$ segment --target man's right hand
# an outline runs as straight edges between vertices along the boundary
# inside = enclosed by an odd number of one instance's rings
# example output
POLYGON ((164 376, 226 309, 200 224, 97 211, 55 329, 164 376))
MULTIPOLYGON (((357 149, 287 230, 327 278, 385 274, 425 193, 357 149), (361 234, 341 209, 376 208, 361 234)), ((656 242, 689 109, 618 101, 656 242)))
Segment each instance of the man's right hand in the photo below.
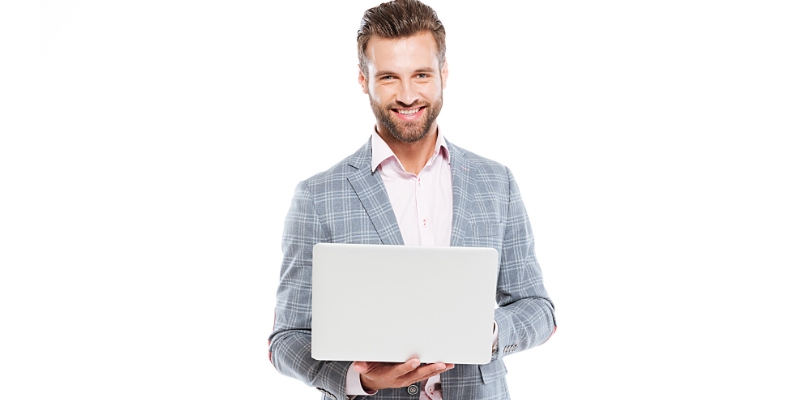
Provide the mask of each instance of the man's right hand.
POLYGON ((353 367, 360 375, 361 383, 364 390, 370 392, 387 388, 398 388, 408 386, 416 382, 424 380, 448 370, 454 368, 454 364, 438 363, 434 363, 422 365, 418 359, 413 358, 403 363, 364 362, 360 361, 354 362, 353 367))

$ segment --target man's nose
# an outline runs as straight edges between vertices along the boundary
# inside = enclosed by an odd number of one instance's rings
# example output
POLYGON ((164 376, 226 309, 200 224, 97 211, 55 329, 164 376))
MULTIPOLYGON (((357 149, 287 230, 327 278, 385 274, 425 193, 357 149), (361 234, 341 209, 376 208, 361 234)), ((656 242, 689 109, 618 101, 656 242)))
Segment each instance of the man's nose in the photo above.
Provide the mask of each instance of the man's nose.
POLYGON ((409 106, 416 102, 419 96, 417 91, 414 87, 413 83, 409 81, 404 81, 400 87, 400 91, 397 97, 397 102, 407 106, 409 106))

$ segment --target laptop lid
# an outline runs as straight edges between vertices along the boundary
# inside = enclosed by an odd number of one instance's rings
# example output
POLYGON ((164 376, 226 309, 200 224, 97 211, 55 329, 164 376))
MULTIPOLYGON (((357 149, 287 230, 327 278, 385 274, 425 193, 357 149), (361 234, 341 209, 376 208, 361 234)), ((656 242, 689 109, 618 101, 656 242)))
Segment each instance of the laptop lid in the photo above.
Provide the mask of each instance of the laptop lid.
POLYGON ((319 360, 402 362, 414 357, 424 363, 437 362, 467 364, 485 364, 491 361, 498 255, 494 248, 372 245, 319 243, 313 249, 312 288, 312 358, 319 360))

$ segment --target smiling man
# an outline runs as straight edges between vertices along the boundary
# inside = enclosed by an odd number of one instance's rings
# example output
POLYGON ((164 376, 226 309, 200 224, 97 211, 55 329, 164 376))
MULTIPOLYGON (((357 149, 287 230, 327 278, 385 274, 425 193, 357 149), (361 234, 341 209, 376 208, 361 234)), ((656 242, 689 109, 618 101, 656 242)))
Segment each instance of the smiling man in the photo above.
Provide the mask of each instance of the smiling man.
MULTIPOLYGON (((360 66, 359 81, 364 92, 369 95, 371 106, 377 120, 377 132, 390 147, 413 148, 415 153, 425 156, 424 148, 432 148, 436 140, 436 120, 443 104, 442 93, 447 77, 447 64, 445 60, 440 61, 440 55, 434 35, 429 31, 420 31, 408 37, 388 38, 373 36, 365 45, 364 56, 360 66)), ((419 169, 408 171, 418 173, 419 169)))
MULTIPOLYGON (((401 0, 384 3, 365 12, 357 37, 359 62, 358 83, 369 98, 376 120, 370 139, 360 150, 329 169, 298 184, 286 221, 283 239, 284 255, 278 289, 274 331, 270 336, 270 359, 278 371, 319 389, 325 397, 341 400, 348 398, 436 400, 509 399, 502 357, 544 343, 555 331, 554 307, 543 285, 542 274, 535 257, 530 225, 518 188, 510 171, 500 164, 460 148, 444 139, 436 121, 441 109, 448 73, 445 55, 445 30, 433 9, 415 0, 401 0), (421 364, 417 358, 401 363, 385 363, 356 360, 348 362, 316 361, 311 356, 311 258, 313 245, 321 242, 406 245, 494 247, 501 256, 498 271, 492 362, 484 365, 421 364)), ((409 295, 430 297, 430 308, 417 311, 421 313, 436 313, 437 293, 416 293, 412 288, 409 295)))

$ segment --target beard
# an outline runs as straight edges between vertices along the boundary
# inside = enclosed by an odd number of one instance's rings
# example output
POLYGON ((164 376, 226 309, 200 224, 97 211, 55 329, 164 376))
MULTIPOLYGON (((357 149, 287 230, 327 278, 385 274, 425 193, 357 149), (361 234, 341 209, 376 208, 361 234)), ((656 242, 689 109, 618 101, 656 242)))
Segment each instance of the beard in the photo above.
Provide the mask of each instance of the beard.
POLYGON ((385 127, 389 134, 395 139, 401 142, 408 143, 413 143, 419 141, 427 135, 440 112, 443 104, 442 94, 432 104, 420 103, 416 102, 409 106, 401 106, 396 103, 389 104, 384 108, 370 96, 370 102, 372 110, 380 126, 385 127), (393 114, 392 108, 412 108, 414 107, 425 107, 420 111, 426 113, 419 121, 413 122, 396 120, 393 114))

